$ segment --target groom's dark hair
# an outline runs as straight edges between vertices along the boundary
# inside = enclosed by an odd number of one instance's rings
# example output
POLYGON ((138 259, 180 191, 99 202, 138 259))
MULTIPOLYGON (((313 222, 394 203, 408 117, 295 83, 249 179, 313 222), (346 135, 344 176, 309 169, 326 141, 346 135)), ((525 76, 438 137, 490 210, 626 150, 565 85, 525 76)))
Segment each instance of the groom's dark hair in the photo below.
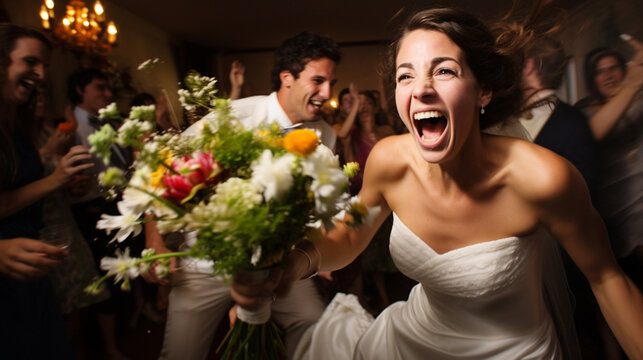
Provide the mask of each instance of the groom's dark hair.
POLYGON ((327 58, 333 61, 337 64, 341 61, 341 54, 338 46, 332 39, 308 32, 302 32, 293 37, 286 40, 275 52, 275 61, 271 75, 271 82, 273 91, 278 91, 281 86, 281 81, 279 75, 282 71, 287 70, 297 79, 300 73, 309 61, 327 58))

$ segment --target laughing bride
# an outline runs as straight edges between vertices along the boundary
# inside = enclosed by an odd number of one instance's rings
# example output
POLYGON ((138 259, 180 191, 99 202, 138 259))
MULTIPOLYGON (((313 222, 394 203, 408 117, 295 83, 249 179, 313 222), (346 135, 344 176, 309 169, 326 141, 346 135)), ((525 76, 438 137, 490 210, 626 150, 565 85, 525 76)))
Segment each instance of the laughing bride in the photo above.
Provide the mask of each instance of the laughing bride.
POLYGON ((555 238, 575 261, 589 281, 607 321, 630 358, 643 359, 643 297, 615 262, 602 221, 592 206, 582 176, 569 163, 548 150, 516 138, 484 134, 481 130, 505 121, 520 109, 521 40, 532 34, 525 28, 509 28, 498 38, 476 18, 457 10, 439 9, 420 12, 412 16, 391 48, 397 110, 411 133, 382 139, 373 149, 368 160, 360 197, 369 205, 383 209, 371 226, 355 229, 340 224, 322 240, 302 251, 292 252, 278 288, 271 283, 259 288, 234 282, 231 295, 246 308, 258 304, 274 291, 280 294, 296 279, 304 278, 318 270, 333 270, 343 267, 364 250, 374 233, 392 211, 395 217, 389 247, 398 269, 419 282, 406 301, 392 304, 373 320, 351 295, 339 295, 299 345, 296 359, 567 359, 579 357, 574 331, 564 326, 571 323, 561 267, 557 267, 555 238))

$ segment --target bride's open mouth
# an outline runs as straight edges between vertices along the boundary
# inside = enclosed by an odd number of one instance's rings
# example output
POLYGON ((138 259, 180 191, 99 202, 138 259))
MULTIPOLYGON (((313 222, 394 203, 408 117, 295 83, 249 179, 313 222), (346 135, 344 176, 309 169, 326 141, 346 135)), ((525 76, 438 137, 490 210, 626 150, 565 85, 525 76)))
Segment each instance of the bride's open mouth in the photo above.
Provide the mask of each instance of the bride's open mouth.
POLYGON ((425 111, 423 112, 418 112, 413 114, 413 122, 417 132, 421 145, 428 148, 433 149, 440 146, 445 137, 448 122, 445 116, 440 111, 425 111))

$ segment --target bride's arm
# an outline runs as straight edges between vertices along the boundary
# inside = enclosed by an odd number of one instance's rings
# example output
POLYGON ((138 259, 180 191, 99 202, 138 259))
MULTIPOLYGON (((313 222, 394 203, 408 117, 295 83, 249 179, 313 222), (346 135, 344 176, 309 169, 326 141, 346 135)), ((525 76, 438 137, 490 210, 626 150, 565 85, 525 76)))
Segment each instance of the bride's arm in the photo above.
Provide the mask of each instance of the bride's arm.
POLYGON ((618 266, 609 243, 606 228, 600 216, 592 206, 588 191, 578 171, 553 153, 543 152, 544 160, 546 179, 539 178, 539 184, 532 187, 531 200, 540 220, 565 249, 587 278, 597 299, 602 312, 610 327, 628 356, 633 359, 643 359, 643 297, 635 285, 618 266))
POLYGON ((316 247, 321 256, 320 271, 330 271, 340 269, 352 262, 368 245, 376 232, 389 215, 391 211, 382 194, 382 187, 387 183, 384 177, 387 170, 385 164, 390 164, 391 159, 385 158, 389 156, 384 148, 376 145, 370 153, 365 170, 362 187, 358 197, 369 207, 379 207, 380 211, 370 225, 363 225, 356 228, 348 226, 346 222, 351 220, 348 214, 344 222, 337 223, 337 227, 327 234, 327 236, 317 243, 316 247))

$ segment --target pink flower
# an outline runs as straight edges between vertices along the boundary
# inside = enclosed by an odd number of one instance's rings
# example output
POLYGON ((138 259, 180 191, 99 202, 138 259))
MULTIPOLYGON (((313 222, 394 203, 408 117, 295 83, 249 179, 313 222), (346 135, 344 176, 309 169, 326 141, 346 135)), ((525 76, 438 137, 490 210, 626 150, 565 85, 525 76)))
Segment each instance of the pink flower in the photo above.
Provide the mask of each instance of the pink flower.
POLYGON ((198 153, 194 158, 190 159, 185 163, 185 167, 193 171, 187 175, 193 184, 205 183, 209 181, 212 174, 215 170, 219 171, 218 163, 215 162, 213 157, 211 153, 198 153))
POLYGON ((171 200, 175 200, 179 202, 189 195, 191 191, 194 186, 187 178, 181 175, 175 174, 171 175, 167 172, 163 178, 163 183, 167 186, 167 191, 163 196, 171 200))
POLYGON ((218 182, 220 177, 221 169, 218 163, 214 159, 211 153, 198 153, 192 157, 186 156, 174 160, 171 166, 175 173, 166 173, 163 178, 163 182, 166 186, 168 190, 163 196, 178 203, 190 195, 194 187, 203 184, 205 185, 200 187, 210 187, 218 182))

